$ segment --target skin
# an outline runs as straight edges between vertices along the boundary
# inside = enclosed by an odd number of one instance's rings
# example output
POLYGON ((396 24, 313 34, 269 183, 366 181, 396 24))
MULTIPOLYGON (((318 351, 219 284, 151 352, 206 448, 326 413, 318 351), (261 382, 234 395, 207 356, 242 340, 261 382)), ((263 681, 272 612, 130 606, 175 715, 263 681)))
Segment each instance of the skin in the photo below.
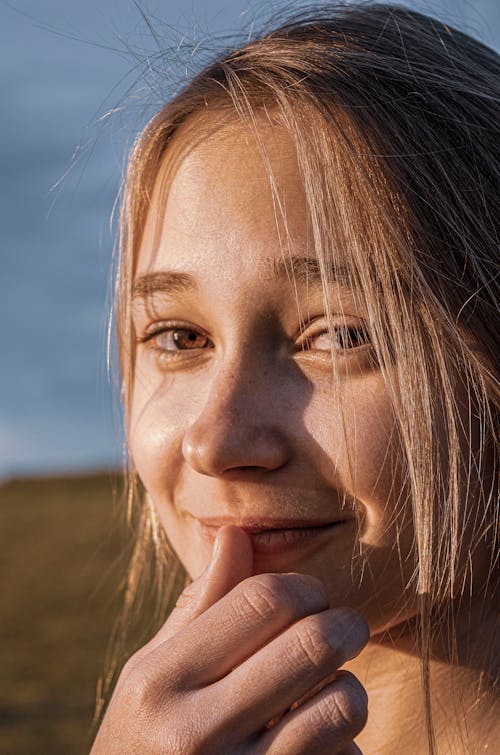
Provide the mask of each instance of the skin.
MULTIPOLYGON (((134 326, 137 338, 132 406, 129 415, 129 444, 134 463, 175 550, 194 581, 158 634, 128 662, 120 678, 92 752, 273 753, 359 753, 355 740, 365 753, 426 753, 419 660, 407 629, 417 610, 407 585, 413 570, 411 508, 401 465, 400 444, 387 389, 373 356, 361 298, 339 281, 331 287, 327 313, 320 281, 315 279, 305 200, 292 143, 280 128, 263 123, 260 130, 276 185, 274 197, 257 143, 239 124, 225 124, 195 142, 178 131, 159 170, 135 271, 134 326), (282 260, 297 259, 295 280, 283 273, 282 260), (290 542, 289 531, 305 527, 305 538, 290 542), (360 679, 368 692, 370 715, 366 728, 367 700, 360 679), (327 314, 332 316, 334 334, 328 331, 327 314)), ((475 669, 456 670, 436 660, 430 666, 438 699, 448 701, 436 712, 439 752, 461 752, 450 726, 450 689, 472 707, 478 674, 475 669)), ((477 705, 477 741, 483 748, 487 713, 477 705)))
POLYGON ((399 539, 403 559, 410 553, 413 538, 404 503, 408 496, 397 460, 400 447, 387 390, 368 343, 342 349, 337 342, 348 327, 367 331, 364 310, 354 293, 344 285, 333 286, 331 315, 338 335, 329 336, 321 280, 296 280, 271 269, 285 258, 316 260, 308 239, 306 204, 292 142, 277 129, 268 128, 265 142, 281 203, 286 209, 287 237, 282 219, 277 219, 266 171, 253 138, 238 126, 225 126, 193 149, 186 149, 181 137, 161 169, 138 260, 136 281, 153 272, 166 271, 192 275, 196 290, 167 290, 134 300, 134 321, 138 342, 129 438, 134 463, 174 547, 192 577, 198 576, 209 561, 213 538, 205 537, 198 522, 258 525, 272 520, 343 521, 341 525, 306 547, 280 554, 255 554, 255 572, 296 570, 319 578, 326 587, 332 605, 346 604, 361 610, 374 632, 393 624, 414 610, 403 589, 414 566, 408 559, 408 573, 401 573, 400 557, 393 544, 399 539), (192 348, 176 349, 171 322, 182 326, 198 340, 192 348), (161 207, 162 182, 168 186, 167 202, 161 207), (332 378, 332 345, 337 376, 332 378), (177 168, 172 178, 169 170, 173 161, 177 168), (221 161, 221 150, 232 157, 221 161))

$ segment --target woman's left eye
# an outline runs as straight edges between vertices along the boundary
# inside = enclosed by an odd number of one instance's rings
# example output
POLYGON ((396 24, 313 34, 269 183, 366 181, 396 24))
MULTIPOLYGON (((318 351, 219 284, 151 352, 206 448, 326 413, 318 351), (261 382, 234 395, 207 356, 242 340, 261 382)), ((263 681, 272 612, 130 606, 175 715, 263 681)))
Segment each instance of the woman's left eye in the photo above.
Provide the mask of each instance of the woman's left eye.
POLYGON ((368 333, 365 328, 361 327, 345 326, 333 326, 332 331, 325 329, 318 333, 309 335, 305 337, 301 345, 303 350, 320 351, 331 351, 333 346, 334 351, 342 352, 359 348, 371 342, 368 333))

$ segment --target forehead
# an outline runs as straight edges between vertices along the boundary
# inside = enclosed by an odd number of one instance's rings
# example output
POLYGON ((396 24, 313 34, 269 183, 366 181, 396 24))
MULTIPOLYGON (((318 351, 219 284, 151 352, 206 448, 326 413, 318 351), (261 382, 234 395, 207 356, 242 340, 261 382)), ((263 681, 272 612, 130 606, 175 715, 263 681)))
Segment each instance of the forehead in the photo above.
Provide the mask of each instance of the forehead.
POLYGON ((258 268, 270 258, 286 255, 314 256, 309 240, 307 211, 303 184, 298 165, 295 145, 285 128, 262 119, 255 132, 243 124, 235 121, 209 128, 206 123, 193 121, 176 133, 162 160, 154 188, 136 268, 137 274, 166 267, 173 270, 194 271, 230 258, 233 268, 251 266, 258 268))

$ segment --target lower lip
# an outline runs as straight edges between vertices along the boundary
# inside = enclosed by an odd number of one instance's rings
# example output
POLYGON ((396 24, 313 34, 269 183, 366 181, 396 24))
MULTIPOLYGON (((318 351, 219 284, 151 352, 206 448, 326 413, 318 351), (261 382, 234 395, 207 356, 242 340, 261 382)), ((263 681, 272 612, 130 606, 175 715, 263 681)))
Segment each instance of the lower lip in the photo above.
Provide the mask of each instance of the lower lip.
MULTIPOLYGON (((345 522, 341 521, 330 525, 303 528, 275 529, 264 530, 260 532, 248 533, 251 537, 253 545, 254 554, 264 554, 269 555, 282 553, 307 544, 312 543, 319 538, 323 537, 327 537, 335 531, 340 529, 345 522)), ((218 527, 201 524, 201 529, 204 536, 213 542, 218 531, 218 527)))

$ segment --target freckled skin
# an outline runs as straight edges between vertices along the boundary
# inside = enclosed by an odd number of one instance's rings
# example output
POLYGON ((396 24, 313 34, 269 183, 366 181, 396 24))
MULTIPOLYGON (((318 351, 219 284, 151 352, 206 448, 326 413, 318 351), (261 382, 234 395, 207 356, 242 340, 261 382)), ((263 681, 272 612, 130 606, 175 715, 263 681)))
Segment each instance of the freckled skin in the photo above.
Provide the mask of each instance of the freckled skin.
MULTIPOLYGON (((326 586, 332 605, 347 604, 362 612, 374 633, 399 622, 415 610, 404 586, 413 570, 413 558, 405 558, 412 546, 411 507, 399 459, 401 448, 385 383, 370 357, 370 344, 335 353, 336 380, 332 378, 332 362, 321 285, 297 282, 297 293, 288 278, 267 274, 270 260, 280 261, 284 256, 315 257, 308 243, 308 226, 304 194, 291 141, 279 127, 263 127, 265 145, 287 221, 287 231, 275 204, 257 144, 241 126, 227 125, 186 151, 180 131, 166 155, 155 189, 138 259, 136 277, 162 269, 193 274, 198 289, 159 295, 135 311, 134 322, 139 338, 154 323, 176 322, 205 335, 207 346, 165 354, 165 334, 139 344, 128 433, 134 462, 172 544, 192 577, 199 575, 208 562, 211 548, 200 532, 196 517, 228 517, 233 523, 254 518, 347 520, 313 546, 277 556, 256 558, 255 571, 300 571, 320 578, 326 586), (176 150, 185 150, 168 182, 167 193, 158 189, 176 150), (300 349, 304 331, 314 339, 311 350, 300 349)), ((366 324, 363 310, 351 292, 337 285, 333 290, 333 320, 358 328, 366 324)))
MULTIPOLYGON (((330 330, 313 251, 305 198, 292 144, 281 128, 258 122, 267 162, 249 132, 235 123, 209 124, 195 116, 176 133, 161 164, 134 273, 136 296, 133 301, 136 348, 132 403, 128 410, 128 439, 134 463, 171 542, 193 580, 158 633, 130 659, 121 673, 92 753, 184 751, 187 740, 196 750, 215 740, 215 752, 253 752, 310 752, 323 713, 321 752, 353 751, 352 739, 364 753, 425 755, 428 751, 420 644, 415 640, 414 529, 403 451, 388 391, 374 357, 361 296, 337 282, 328 291, 330 330), (291 546, 266 553, 244 529, 272 519, 288 522, 338 522, 291 546), (334 666, 355 676, 331 675, 316 653, 344 646, 334 666), (333 627, 316 642, 318 627, 344 613, 349 617, 348 631, 333 627), (217 519, 218 545, 211 560, 213 533, 199 524, 203 519, 217 519), (312 687, 297 660, 300 654, 318 672, 312 687), (270 731, 271 740, 281 726, 282 739, 269 746, 270 699, 277 723, 270 731), (293 708, 305 693, 312 707, 293 708), (294 268, 308 275, 286 276, 292 260, 294 268), (272 171, 276 195, 270 189, 268 168, 272 171)), ((431 640, 429 674, 437 752, 481 751, 498 741, 498 703, 489 676, 497 624, 496 603, 486 591, 491 567, 489 544, 471 542, 466 519, 479 499, 479 479, 469 485, 458 515, 464 538, 463 559, 473 566, 471 588, 452 604, 457 662, 449 663, 449 629, 442 623, 431 640)), ((464 432, 460 445, 465 459, 479 447, 478 427, 468 425, 469 387, 457 380, 456 399, 464 432)), ((432 433, 447 441, 438 416, 432 433)), ((336 271, 350 262, 338 254, 336 271)))

